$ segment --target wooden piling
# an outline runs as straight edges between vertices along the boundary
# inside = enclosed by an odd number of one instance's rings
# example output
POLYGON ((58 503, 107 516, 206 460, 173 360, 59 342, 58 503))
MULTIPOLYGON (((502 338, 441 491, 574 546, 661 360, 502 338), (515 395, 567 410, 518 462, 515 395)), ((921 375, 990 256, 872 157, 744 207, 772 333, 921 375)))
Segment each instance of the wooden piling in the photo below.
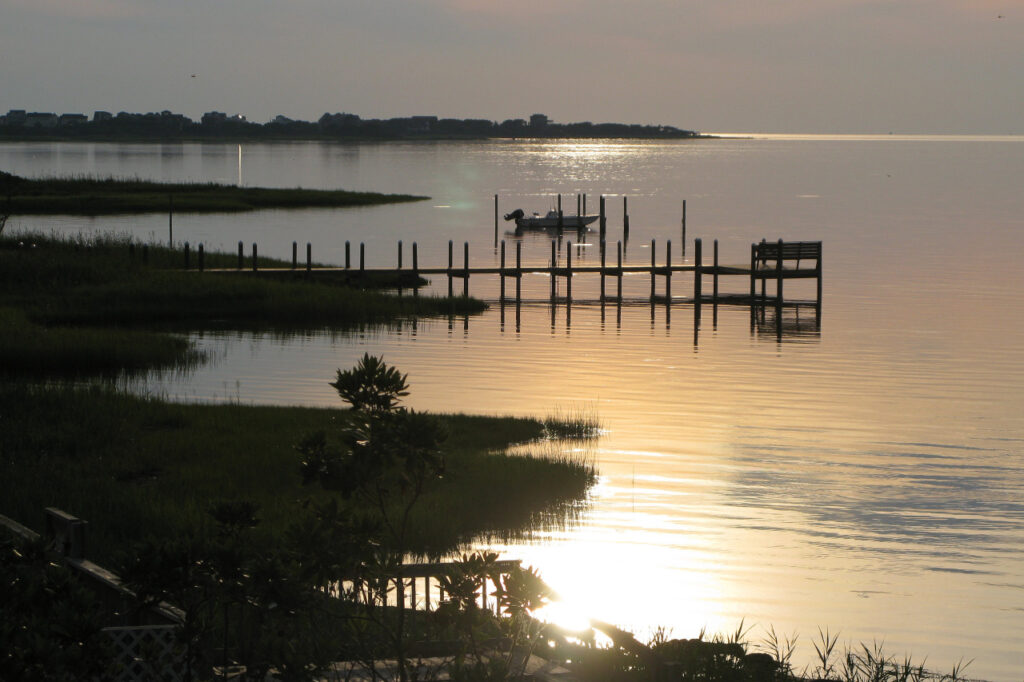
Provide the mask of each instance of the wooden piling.
POLYGON ((200 272, 204 271, 205 253, 204 246, 201 242, 198 247, 198 268, 200 272))
POLYGON ((571 303, 572 293, 572 242, 568 241, 566 245, 566 300, 571 303))
POLYGON ((685 257, 686 234, 687 228, 687 203, 685 199, 682 202, 682 218, 681 222, 682 240, 683 257, 685 257))
POLYGON ((238 255, 237 260, 237 269, 239 270, 243 269, 244 265, 244 249, 243 242, 239 240, 237 251, 238 255))
POLYGON ((651 255, 650 290, 650 300, 652 303, 655 299, 656 287, 656 274, 655 270, 656 266, 656 248, 655 241, 653 238, 650 245, 651 255))
POLYGON ((292 247, 292 270, 297 270, 297 242, 293 240, 292 247))
POLYGON ((694 240, 694 257, 695 261, 694 266, 694 299, 695 307, 698 317, 700 309, 702 292, 702 240, 698 238, 694 240))
POLYGON ((666 282, 665 287, 666 305, 670 305, 672 296, 671 291, 671 285, 672 273, 671 266, 672 262, 671 253, 671 240, 667 240, 666 247, 666 282))
POLYGON ((399 271, 402 269, 403 253, 403 245, 402 240, 398 240, 397 247, 397 268, 399 271))
POLYGON ((602 247, 600 251, 601 264, 600 271, 600 301, 604 304, 606 297, 605 293, 606 259, 606 251, 602 243, 602 247))
POLYGON ((499 276, 500 286, 499 301, 503 304, 506 298, 505 293, 506 263, 506 243, 504 239, 500 243, 500 272, 499 276))
POLYGON ((311 243, 307 241, 306 250, 306 268, 307 274, 311 273, 312 264, 311 247, 311 243))
POLYGON ((719 294, 719 242, 716 238, 713 243, 713 303, 717 306, 719 294))
POLYGON ((360 259, 359 263, 360 273, 363 273, 365 270, 365 243, 361 241, 360 246, 360 259))
POLYGON ((190 266, 190 246, 188 241, 186 241, 183 248, 184 258, 184 269, 188 270, 190 266))
POLYGON ((464 291, 463 295, 468 298, 469 294, 469 279, 470 275, 469 270, 469 245, 467 240, 464 244, 464 291))
POLYGON ((623 226, 624 234, 628 234, 629 230, 628 198, 624 194, 623 199, 623 226))
POLYGON ((252 245, 252 271, 256 272, 258 268, 258 250, 257 243, 254 242, 252 245))
POLYGON ((617 300, 621 305, 622 299, 622 288, 623 280, 622 261, 623 255, 622 242, 621 240, 617 242, 617 300))
POLYGON ((557 205, 558 225, 558 229, 561 233, 564 225, 563 219, 562 202, 562 196, 560 192, 557 196, 557 205))
POLYGON ((418 252, 417 243, 413 241, 412 248, 413 276, 413 295, 418 297, 419 281, 418 252))
POLYGON ((346 239, 345 246, 345 269, 350 269, 351 265, 350 260, 350 242, 346 239))
POLYGON ((498 241, 499 223, 499 198, 498 194, 494 194, 494 240, 496 246, 498 241))
POLYGON ((453 241, 449 239, 448 246, 448 265, 447 269, 448 291, 448 297, 453 298, 453 276, 452 272, 453 268, 453 241))
POLYGON ((555 302, 556 286, 556 265, 557 261, 556 256, 556 241, 552 239, 551 244, 550 288, 550 298, 551 302, 555 302))
POLYGON ((783 252, 783 241, 780 237, 778 241, 778 252, 779 256, 776 263, 776 280, 777 278, 776 304, 777 314, 781 321, 781 314, 783 302, 783 260, 782 256, 783 252))
POLYGON ((605 197, 601 194, 599 201, 599 233, 600 241, 603 242, 606 240, 606 226, 605 203, 605 197))
POLYGON ((516 268, 516 294, 517 314, 518 316, 518 309, 521 302, 521 286, 522 276, 521 259, 522 243, 517 241, 516 268))

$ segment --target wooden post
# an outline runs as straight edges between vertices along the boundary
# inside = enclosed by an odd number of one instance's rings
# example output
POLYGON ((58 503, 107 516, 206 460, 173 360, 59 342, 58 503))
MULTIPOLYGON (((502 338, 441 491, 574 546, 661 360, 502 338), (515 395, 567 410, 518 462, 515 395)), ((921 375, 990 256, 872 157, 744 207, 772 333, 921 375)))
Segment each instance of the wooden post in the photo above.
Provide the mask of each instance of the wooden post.
POLYGON ((628 235, 629 229, 628 198, 624 195, 623 198, 623 225, 624 233, 628 235))
POLYGON ((621 305, 622 299, 622 285, 623 281, 622 262, 622 243, 621 240, 617 242, 617 300, 621 305))
POLYGON ((551 244, 550 288, 550 296, 551 302, 555 302, 556 286, 556 241, 552 239, 551 244))
POLYGON ((718 270, 719 266, 719 244, 718 239, 715 239, 713 243, 713 303, 717 306, 719 293, 719 274, 718 270))
MULTIPOLYGON (((760 282, 761 280, 761 290, 760 294, 762 301, 766 300, 766 284, 767 274, 766 270, 767 266, 766 261, 764 262, 765 268, 765 272, 761 273, 760 282)), ((761 243, 766 245, 766 240, 762 239, 761 243)))
POLYGON ((307 241, 306 250, 306 269, 307 273, 311 272, 312 261, 311 252, 311 243, 307 241))
POLYGON ((606 240, 606 226, 605 203, 605 197, 601 194, 599 202, 599 233, 600 241, 603 242, 606 240))
POLYGON ((822 266, 822 249, 819 247, 818 257, 816 271, 817 269, 817 300, 818 314, 820 319, 820 309, 822 301, 822 285, 823 279, 822 275, 823 271, 822 266))
POLYGON ((603 304, 606 298, 605 291, 606 261, 606 250, 601 247, 600 254, 601 259, 600 278, 600 300, 603 304))
POLYGON ((184 262, 184 269, 188 270, 190 266, 190 246, 188 241, 186 241, 183 248, 184 262))
POLYGON ((521 300, 521 282, 522 278, 521 261, 522 242, 517 242, 516 267, 516 295, 517 311, 521 300))
POLYGON ((756 252, 756 244, 752 243, 751 245, 750 262, 750 297, 752 307, 756 294, 756 278, 755 276, 757 263, 756 252))
POLYGON ((695 254, 694 277, 694 295, 695 309, 699 317, 702 293, 702 239, 696 238, 694 244, 695 254))
POLYGON ((652 303, 655 299, 656 285, 656 251, 655 240, 652 238, 650 247, 651 251, 651 267, 650 278, 651 282, 650 295, 650 300, 652 303))
POLYGON ((681 224, 682 228, 682 254, 685 259, 686 232, 687 224, 686 209, 687 203, 685 199, 682 202, 682 220, 681 224))
POLYGON ((204 250, 204 246, 201 242, 198 247, 198 267, 200 272, 204 271, 204 257, 205 253, 204 250))
POLYGON ((499 221, 499 199, 498 194, 494 194, 494 240, 496 246, 498 241, 499 221))
POLYGON ((783 260, 782 256, 783 250, 783 239, 778 239, 778 259, 776 265, 777 289, 777 298, 776 305, 778 313, 781 319, 781 310, 783 303, 783 260))
POLYGON ((505 300, 505 284, 506 272, 505 268, 506 262, 506 245, 505 240, 502 240, 500 244, 500 271, 499 275, 500 285, 500 290, 499 299, 503 304, 505 300))
POLYGON ((403 252, 403 247, 402 240, 398 240, 397 249, 397 269, 400 270, 402 269, 403 252))
POLYGON ((237 269, 241 270, 243 267, 244 255, 244 249, 243 242, 239 240, 238 244, 238 248, 237 269))
POLYGON ((360 246, 360 258, 359 265, 360 273, 363 273, 365 269, 365 243, 361 241, 360 246))
POLYGON ((564 226, 562 206, 562 196, 559 192, 557 199, 558 228, 559 231, 561 232, 564 226))
POLYGON ((570 240, 566 245, 566 263, 567 261, 566 270, 566 293, 567 301, 571 303, 572 291, 572 255, 571 251, 572 247, 572 243, 570 240))
POLYGON ((252 271, 256 273, 258 266, 258 248, 255 242, 252 245, 252 271))
POLYGON ((582 193, 582 214, 586 214, 586 207, 587 197, 586 193, 582 193))
POLYGON ((297 270, 297 242, 293 240, 292 249, 292 270, 297 270))
POLYGON ((672 272, 671 268, 672 264, 671 251, 671 240, 667 240, 666 249, 666 282, 665 286, 666 290, 666 304, 671 305, 671 284, 672 272))
POLYGON ((346 239, 345 246, 345 269, 350 269, 350 242, 346 239))
POLYGON ((576 201, 577 217, 581 219, 580 224, 581 228, 583 226, 582 221, 583 214, 581 211, 581 194, 577 193, 576 197, 576 201))
POLYGON ((412 248, 413 270, 413 295, 418 296, 419 283, 418 264, 418 254, 417 243, 413 242, 412 248))
POLYGON ((447 270, 448 288, 448 297, 453 298, 453 276, 452 272, 453 266, 453 241, 449 239, 448 248, 448 266, 447 270))
POLYGON ((469 294, 469 247, 468 242, 464 242, 464 297, 468 298, 469 294))

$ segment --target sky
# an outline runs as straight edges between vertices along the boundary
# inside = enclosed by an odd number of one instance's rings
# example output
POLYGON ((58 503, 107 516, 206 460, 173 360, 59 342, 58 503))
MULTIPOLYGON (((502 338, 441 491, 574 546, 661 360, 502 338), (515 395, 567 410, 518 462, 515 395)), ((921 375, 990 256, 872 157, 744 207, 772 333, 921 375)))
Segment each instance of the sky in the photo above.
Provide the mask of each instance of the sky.
POLYGON ((1024 134, 1024 1, 1015 0, 279 0, 0 0, 0 114, 10 109, 64 113, 176 111, 195 119, 214 109, 262 123, 278 115, 313 121, 326 112, 349 112, 369 119, 419 115, 502 120, 544 113, 561 124, 580 121, 660 124, 707 132, 991 134, 1024 134))

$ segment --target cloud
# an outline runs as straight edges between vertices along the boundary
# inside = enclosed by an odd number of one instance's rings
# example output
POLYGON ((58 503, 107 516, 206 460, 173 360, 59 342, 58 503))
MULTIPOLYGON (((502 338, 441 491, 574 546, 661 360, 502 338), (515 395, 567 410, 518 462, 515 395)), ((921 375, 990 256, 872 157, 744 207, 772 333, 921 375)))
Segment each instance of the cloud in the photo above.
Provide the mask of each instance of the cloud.
POLYGON ((142 3, 132 0, 6 0, 0 4, 25 13, 73 19, 114 19, 137 18, 147 15, 151 10, 142 3))

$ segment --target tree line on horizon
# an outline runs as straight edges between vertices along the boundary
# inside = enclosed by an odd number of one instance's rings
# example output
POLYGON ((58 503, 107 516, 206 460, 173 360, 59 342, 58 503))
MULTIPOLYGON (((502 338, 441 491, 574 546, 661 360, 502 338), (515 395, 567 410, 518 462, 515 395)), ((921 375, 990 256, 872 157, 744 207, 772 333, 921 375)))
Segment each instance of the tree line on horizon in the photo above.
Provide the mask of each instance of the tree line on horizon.
POLYGON ((463 119, 416 116, 385 119, 365 119, 350 113, 325 113, 316 121, 296 120, 280 115, 266 123, 249 122, 243 115, 230 115, 215 111, 205 113, 199 121, 168 111, 145 113, 120 112, 115 115, 97 110, 91 119, 82 114, 58 114, 12 110, 0 118, 0 139, 86 139, 151 138, 160 140, 237 138, 256 139, 457 139, 541 137, 546 138, 696 138, 700 133, 671 126, 592 122, 556 123, 543 114, 534 114, 528 119, 509 119, 499 122, 483 119, 463 119))

